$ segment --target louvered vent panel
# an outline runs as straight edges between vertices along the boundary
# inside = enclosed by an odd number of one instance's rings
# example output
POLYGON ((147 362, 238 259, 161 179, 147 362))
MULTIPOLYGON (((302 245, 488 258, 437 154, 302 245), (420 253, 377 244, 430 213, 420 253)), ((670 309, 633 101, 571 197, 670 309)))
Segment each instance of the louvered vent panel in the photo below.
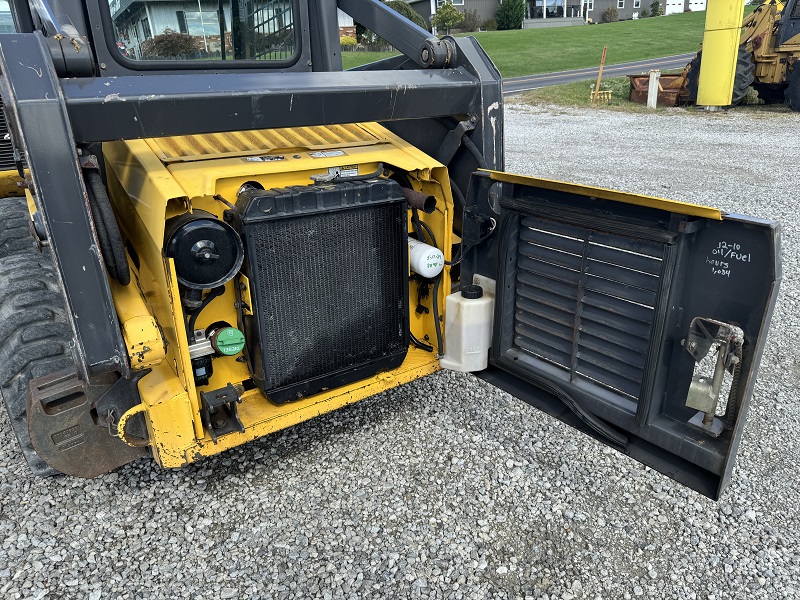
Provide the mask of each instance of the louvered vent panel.
POLYGON ((0 102, 0 170, 16 170, 16 164, 14 160, 13 149, 11 141, 7 135, 9 132, 1 100, 0 102))
POLYGON ((574 379, 583 378, 634 399, 639 398, 660 280, 661 266, 664 248, 662 244, 615 235, 529 217, 522 217, 519 237, 515 302, 514 341, 516 347, 563 369, 574 379))

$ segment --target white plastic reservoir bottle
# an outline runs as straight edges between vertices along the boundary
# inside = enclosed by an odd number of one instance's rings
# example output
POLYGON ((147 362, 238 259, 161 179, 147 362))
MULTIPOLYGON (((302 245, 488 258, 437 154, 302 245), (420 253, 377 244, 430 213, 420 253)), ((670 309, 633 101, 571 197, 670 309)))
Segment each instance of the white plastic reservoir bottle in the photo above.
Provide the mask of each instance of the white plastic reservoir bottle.
MULTIPOLYGON (((488 355, 491 344, 494 307, 494 289, 485 290, 481 285, 466 285, 460 291, 446 297, 445 338, 444 343, 445 349, 444 356, 439 360, 442 368, 465 372, 473 372, 486 369, 488 365, 488 355)), ((486 283, 495 283, 487 278, 486 283)))

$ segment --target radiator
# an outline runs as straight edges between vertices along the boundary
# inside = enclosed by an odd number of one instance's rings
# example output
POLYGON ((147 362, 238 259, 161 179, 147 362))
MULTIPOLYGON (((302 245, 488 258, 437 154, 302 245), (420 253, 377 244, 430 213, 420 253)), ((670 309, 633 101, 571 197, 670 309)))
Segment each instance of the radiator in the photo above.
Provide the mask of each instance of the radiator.
POLYGON ((276 404, 297 400, 326 389, 339 387, 399 366, 405 358, 409 340, 408 309, 407 222, 406 209, 400 187, 390 180, 377 180, 268 190, 248 190, 237 201, 237 226, 245 244, 244 274, 249 280, 252 307, 242 313, 248 356, 255 384, 276 404))

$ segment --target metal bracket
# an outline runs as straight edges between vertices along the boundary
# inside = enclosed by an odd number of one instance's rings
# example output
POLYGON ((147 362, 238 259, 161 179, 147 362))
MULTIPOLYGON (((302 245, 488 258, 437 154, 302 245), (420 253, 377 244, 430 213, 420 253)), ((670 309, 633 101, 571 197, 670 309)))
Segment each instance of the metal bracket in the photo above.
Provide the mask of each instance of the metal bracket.
POLYGON ((475 129, 478 120, 475 115, 467 119, 460 121, 456 127, 448 132, 436 154, 436 159, 444 165, 448 165, 461 145, 461 140, 466 133, 475 129))
MULTIPOLYGON (((693 358, 698 365, 708 356, 712 347, 716 347, 717 356, 712 374, 701 373, 696 369, 691 381, 685 405, 699 411, 689 420, 689 424, 701 429, 714 437, 718 437, 730 424, 715 416, 720 397, 725 371, 730 371, 735 378, 728 398, 736 397, 738 382, 737 371, 739 367, 742 341, 737 334, 735 326, 728 323, 701 317, 696 317, 691 321, 688 336, 682 343, 684 348, 693 358)), ((726 417, 735 418, 732 410, 726 410, 726 417)))
POLYGON ((229 382, 224 388, 207 392, 200 392, 201 402, 201 417, 204 428, 211 436, 216 445, 218 436, 237 431, 244 433, 245 429, 238 415, 237 405, 242 402, 238 392, 229 382))

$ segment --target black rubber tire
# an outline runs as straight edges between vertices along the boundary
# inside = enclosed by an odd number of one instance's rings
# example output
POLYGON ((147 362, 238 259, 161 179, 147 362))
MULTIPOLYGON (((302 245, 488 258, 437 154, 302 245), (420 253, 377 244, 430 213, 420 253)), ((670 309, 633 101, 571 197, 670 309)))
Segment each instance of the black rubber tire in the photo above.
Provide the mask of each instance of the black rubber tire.
POLYGON ((702 51, 699 51, 694 58, 690 61, 689 65, 691 68, 687 76, 686 87, 689 93, 689 99, 692 104, 696 103, 698 93, 699 81, 699 73, 702 56, 702 51))
POLYGON ((27 419, 28 385, 31 379, 44 376, 74 365, 71 348, 73 337, 72 330, 68 322, 63 299, 50 256, 34 249, 28 252, 0 258, 0 391, 23 455, 34 475, 41 476, 56 474, 35 452, 29 437, 27 419))
POLYGON ((785 99, 785 94, 786 86, 782 84, 772 84, 756 82, 753 86, 757 93, 760 100, 762 100, 766 105, 783 103, 785 99))
POLYGON ((800 65, 796 64, 795 68, 791 71, 787 71, 786 79, 787 85, 785 92, 785 103, 793 112, 800 112, 800 65))
POLYGON ((0 258, 29 251, 35 248, 35 243, 30 231, 30 215, 25 197, 12 197, 10 198, 0 199, 0 258))
POLYGON ((731 106, 735 106, 741 104, 745 99, 750 87, 755 82, 755 63, 752 52, 747 51, 744 46, 740 46, 738 52, 731 106))
MULTIPOLYGON (((747 51, 743 46, 739 46, 731 105, 735 106, 739 104, 746 98, 748 90, 755 80, 755 64, 752 53, 747 51)), ((688 74, 686 86, 689 92, 689 98, 692 103, 696 103, 697 99, 699 83, 699 74, 702 57, 702 51, 699 51, 695 57, 690 61, 691 69, 688 74)))

